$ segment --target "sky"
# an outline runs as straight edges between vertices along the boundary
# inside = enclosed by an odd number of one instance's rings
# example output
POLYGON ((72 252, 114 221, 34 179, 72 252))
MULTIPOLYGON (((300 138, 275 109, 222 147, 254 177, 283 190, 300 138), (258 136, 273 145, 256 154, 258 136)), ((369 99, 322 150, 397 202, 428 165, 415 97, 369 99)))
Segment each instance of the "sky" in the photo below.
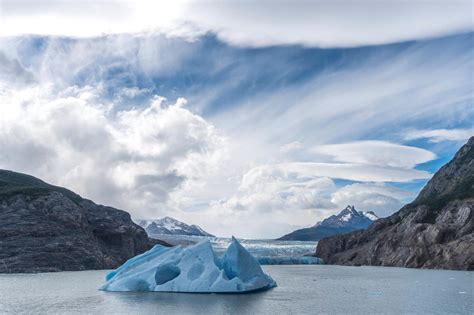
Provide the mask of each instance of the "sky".
POLYGON ((390 215, 415 198, 425 183, 474 133, 474 40, 473 3, 469 1, 189 1, 107 1, 103 2, 0 0, 0 168, 27 173, 74 191, 94 201, 129 211, 135 220, 170 216, 188 223, 197 224, 214 235, 250 238, 273 238, 313 224, 351 204, 361 211, 375 211, 381 218, 390 215))

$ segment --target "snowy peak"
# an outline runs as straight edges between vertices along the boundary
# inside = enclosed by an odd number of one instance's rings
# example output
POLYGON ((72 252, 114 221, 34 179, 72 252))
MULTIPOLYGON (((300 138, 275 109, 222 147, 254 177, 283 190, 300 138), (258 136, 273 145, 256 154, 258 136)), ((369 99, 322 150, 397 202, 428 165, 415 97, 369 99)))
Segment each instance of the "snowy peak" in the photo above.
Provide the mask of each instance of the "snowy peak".
POLYGON ((318 241, 323 238, 334 235, 347 233, 354 230, 365 229, 373 222, 379 218, 371 211, 357 211, 354 206, 350 205, 340 211, 337 215, 333 215, 319 222, 315 225, 309 228, 299 229, 281 237, 280 240, 318 241))
POLYGON ((196 225, 189 225, 173 218, 168 216, 163 218, 154 220, 141 220, 137 223, 145 229, 149 236, 158 235, 179 235, 202 236, 214 236, 208 233, 198 226, 196 225))
POLYGON ((320 222, 318 222, 316 226, 328 226, 335 227, 350 226, 361 227, 365 228, 369 224, 378 219, 374 212, 370 211, 357 211, 354 206, 349 205, 338 214, 332 216, 320 222))
POLYGON ((351 219, 355 217, 359 217, 361 214, 355 210, 354 206, 351 206, 349 205, 336 216, 340 217, 341 218, 339 219, 346 222, 351 220, 351 219))

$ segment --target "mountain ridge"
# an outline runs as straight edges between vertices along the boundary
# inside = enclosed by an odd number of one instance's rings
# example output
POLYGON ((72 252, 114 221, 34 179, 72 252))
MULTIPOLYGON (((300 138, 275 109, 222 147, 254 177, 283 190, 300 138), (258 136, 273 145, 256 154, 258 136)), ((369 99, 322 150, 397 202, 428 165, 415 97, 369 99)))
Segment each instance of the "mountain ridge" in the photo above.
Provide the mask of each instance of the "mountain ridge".
POLYGON ((345 209, 341 210, 337 215, 333 215, 317 223, 311 227, 296 230, 277 239, 280 240, 316 241, 329 236, 345 233, 360 229, 365 229, 375 220, 379 218, 371 211, 357 211, 354 206, 348 205, 345 209))
POLYGON ((143 220, 137 220, 138 225, 139 225, 145 229, 149 236, 158 235, 179 235, 200 236, 204 236, 213 237, 215 236, 207 232, 197 225, 193 224, 189 225, 183 222, 168 216, 159 219, 143 220))

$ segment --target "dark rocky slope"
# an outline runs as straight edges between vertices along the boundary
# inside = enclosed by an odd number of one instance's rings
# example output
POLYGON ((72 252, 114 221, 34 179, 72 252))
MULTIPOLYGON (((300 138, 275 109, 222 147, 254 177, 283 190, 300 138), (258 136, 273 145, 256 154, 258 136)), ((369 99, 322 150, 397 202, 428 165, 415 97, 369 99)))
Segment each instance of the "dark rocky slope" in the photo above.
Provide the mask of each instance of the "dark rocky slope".
POLYGON ((149 239, 144 229, 133 223, 127 212, 109 207, 98 205, 64 188, 50 185, 34 177, 10 171, 0 170, 0 273, 39 272, 116 268, 128 259, 149 249, 158 241, 149 239))
POLYGON ((324 239, 319 242, 315 255, 324 259, 328 264, 395 266, 406 267, 474 270, 474 220, 473 216, 474 202, 474 136, 460 149, 452 160, 438 171, 419 194, 415 201, 405 206, 396 213, 386 218, 378 220, 369 226, 368 230, 357 231, 324 239))

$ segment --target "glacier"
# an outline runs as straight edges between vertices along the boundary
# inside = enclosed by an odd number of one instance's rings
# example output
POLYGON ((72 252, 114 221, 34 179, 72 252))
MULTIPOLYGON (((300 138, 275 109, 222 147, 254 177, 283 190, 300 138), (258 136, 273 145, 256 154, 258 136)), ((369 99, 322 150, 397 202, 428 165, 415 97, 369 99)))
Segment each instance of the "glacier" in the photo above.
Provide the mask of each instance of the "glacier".
POLYGON ((149 291, 203 293, 239 293, 266 290, 276 286, 276 282, 268 275, 264 273, 257 259, 250 254, 233 236, 232 240, 222 258, 218 257, 213 250, 210 241, 206 239, 192 246, 186 247, 178 246, 170 248, 156 245, 150 250, 129 260, 115 270, 110 272, 106 276, 106 283, 99 289, 106 291, 149 291))

